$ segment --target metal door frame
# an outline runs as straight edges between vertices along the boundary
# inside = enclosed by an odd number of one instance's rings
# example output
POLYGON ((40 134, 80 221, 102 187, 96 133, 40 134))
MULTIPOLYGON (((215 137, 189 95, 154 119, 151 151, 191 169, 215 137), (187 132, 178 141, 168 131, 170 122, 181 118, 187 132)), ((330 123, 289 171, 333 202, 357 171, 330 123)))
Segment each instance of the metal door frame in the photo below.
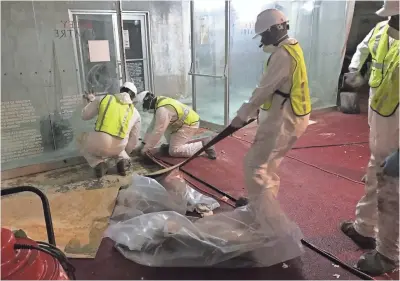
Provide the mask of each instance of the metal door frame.
MULTIPOLYGON (((195 4, 194 1, 190 1, 190 22, 191 52, 191 61, 190 70, 188 74, 192 79, 192 106, 195 111, 197 106, 196 97, 197 97, 196 90, 196 76, 202 77, 219 78, 224 79, 224 125, 226 126, 230 123, 229 116, 229 78, 230 56, 230 13, 231 5, 230 0, 225 0, 225 51, 224 53, 225 57, 225 62, 224 71, 223 75, 211 75, 207 74, 195 73, 196 69, 195 67, 196 57, 195 32, 195 23, 194 8, 195 4)), ((214 130, 220 130, 223 126, 206 121, 201 120, 201 125, 214 130)))
MULTIPOLYGON (((119 34, 118 30, 117 11, 109 10, 90 10, 72 9, 68 9, 69 21, 74 23, 74 16, 85 15, 111 15, 112 19, 114 37, 114 41, 116 61, 116 70, 119 77, 120 85, 121 86, 123 82, 123 70, 121 65, 121 61, 120 44, 121 43, 119 34)), ((84 69, 83 60, 79 65, 79 57, 80 55, 82 61, 82 46, 80 36, 78 36, 79 50, 79 56, 78 57, 77 40, 75 32, 73 32, 73 47, 76 66, 80 65, 81 68, 78 67, 77 72, 77 76, 79 91, 82 91, 82 89, 86 90, 86 86, 84 74, 84 69), (84 83, 83 88, 82 86, 82 82, 84 83), (80 72, 82 68, 83 73, 80 72)))
MULTIPOLYGON (((140 60, 144 62, 147 61, 147 63, 144 63, 145 79, 145 84, 147 84, 147 89, 154 93, 154 81, 153 64, 152 66, 153 61, 150 55, 151 53, 150 27, 149 16, 149 11, 129 11, 121 10, 121 20, 120 24, 121 34, 123 31, 123 20, 138 20, 143 21, 144 24, 141 29, 143 41, 142 45, 143 59, 136 59, 136 61, 140 60)), ((124 54, 123 57, 124 77, 125 81, 127 76, 126 68, 127 70, 126 61, 127 61, 125 53, 125 49, 123 45, 123 39, 121 43, 121 48, 124 54)))

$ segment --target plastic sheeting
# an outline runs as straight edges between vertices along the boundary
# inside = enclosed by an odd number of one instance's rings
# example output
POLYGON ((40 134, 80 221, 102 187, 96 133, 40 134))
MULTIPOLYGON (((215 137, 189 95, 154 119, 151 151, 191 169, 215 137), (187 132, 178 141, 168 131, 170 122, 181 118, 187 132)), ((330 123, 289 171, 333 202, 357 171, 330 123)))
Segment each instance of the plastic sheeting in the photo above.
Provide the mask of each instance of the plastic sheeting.
MULTIPOLYGON (((297 225, 288 219, 280 207, 278 202, 270 192, 263 192, 255 201, 244 207, 210 216, 198 219, 184 215, 188 205, 184 205, 189 193, 182 193, 180 188, 182 181, 173 176, 173 180, 160 180, 169 185, 167 189, 152 179, 135 175, 133 179, 133 183, 125 192, 121 199, 123 207, 117 206, 112 218, 113 222, 104 234, 115 241, 117 250, 128 259, 143 265, 158 267, 251 267, 269 266, 298 257, 304 252, 299 241, 304 237, 297 225)), ((214 200, 204 196, 202 200, 214 200)))
POLYGON ((184 215, 188 212, 196 212, 200 214, 208 214, 221 206, 215 199, 205 196, 189 186, 176 170, 166 176, 158 179, 163 185, 152 179, 134 174, 131 186, 127 189, 120 191, 117 199, 117 203, 111 218, 111 224, 123 221, 145 214, 166 211, 172 211, 184 215))

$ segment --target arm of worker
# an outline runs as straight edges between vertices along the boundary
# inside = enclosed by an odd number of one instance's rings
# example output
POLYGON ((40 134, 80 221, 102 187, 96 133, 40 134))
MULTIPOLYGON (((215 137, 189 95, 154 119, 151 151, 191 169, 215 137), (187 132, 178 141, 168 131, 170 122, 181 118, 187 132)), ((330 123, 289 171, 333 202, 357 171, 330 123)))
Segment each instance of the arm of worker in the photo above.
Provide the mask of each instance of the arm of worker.
POLYGON ((144 142, 145 144, 141 152, 143 154, 147 152, 149 150, 155 147, 161 139, 163 135, 168 127, 172 117, 170 113, 167 108, 163 107, 159 107, 156 111, 154 119, 155 119, 154 127, 151 133, 146 135, 144 142))
POLYGON ((359 72, 367 59, 370 53, 368 45, 368 43, 373 33, 374 29, 372 29, 366 36, 361 43, 358 44, 356 51, 352 58, 351 62, 349 66, 349 71, 352 72, 359 72))
POLYGON ((133 113, 138 115, 138 117, 135 121, 129 134, 129 137, 128 142, 125 149, 128 155, 131 154, 134 149, 135 149, 139 139, 141 128, 141 117, 139 113, 135 110, 137 112, 133 113))
POLYGON ((154 115, 149 125, 150 126, 148 126, 143 139, 144 139, 145 142, 148 138, 149 138, 153 131, 155 127, 156 120, 155 113, 154 115))
POLYGON ((263 75, 259 84, 255 89, 252 94, 250 100, 244 103, 239 109, 237 113, 237 118, 241 120, 244 123, 249 119, 256 116, 257 112, 261 105, 265 103, 268 98, 287 81, 290 77, 292 58, 285 49, 279 48, 271 57, 268 66, 268 71, 263 75))
POLYGON ((88 103, 82 110, 81 114, 81 118, 84 120, 90 120, 96 116, 98 115, 99 110, 99 106, 101 101, 103 97, 96 97, 90 101, 88 101, 88 103))

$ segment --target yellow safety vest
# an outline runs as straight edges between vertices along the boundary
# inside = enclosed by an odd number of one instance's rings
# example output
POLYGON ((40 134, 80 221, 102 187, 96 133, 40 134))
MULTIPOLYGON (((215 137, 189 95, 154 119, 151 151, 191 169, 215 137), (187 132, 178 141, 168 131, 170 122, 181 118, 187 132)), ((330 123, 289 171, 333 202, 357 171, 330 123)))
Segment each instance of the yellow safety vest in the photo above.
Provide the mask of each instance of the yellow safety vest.
POLYGON ((389 26, 387 21, 383 21, 378 23, 374 29, 373 33, 371 37, 368 42, 368 46, 372 59, 371 72, 369 80, 369 86, 372 88, 378 88, 381 84, 384 76, 388 68, 387 62, 391 60, 391 57, 389 57, 389 37, 387 33, 389 26))
MULTIPOLYGON (((282 45, 283 48, 291 55, 294 60, 294 70, 292 80, 292 86, 291 90, 289 94, 277 90, 268 101, 261 106, 261 109, 265 110, 269 110, 272 104, 273 95, 277 94, 282 96, 285 98, 284 103, 288 99, 290 99, 292 108, 294 112, 297 116, 305 116, 311 112, 311 102, 308 84, 308 80, 305 62, 303 52, 301 47, 298 43, 294 44, 282 45)), ((268 60, 264 67, 264 73, 266 73, 269 60, 268 60)))
POLYGON ((161 96, 157 98, 156 104, 155 108, 156 110, 161 107, 169 105, 173 107, 175 110, 178 116, 178 120, 173 123, 181 122, 189 126, 199 122, 200 118, 198 114, 192 109, 186 105, 174 99, 166 97, 161 96))
MULTIPOLYGON (((389 117, 395 112, 399 105, 399 44, 399 40, 396 40, 392 45, 387 53, 385 60, 385 64, 387 64, 387 70, 384 72, 382 80, 373 97, 372 98, 370 106, 372 110, 373 110, 383 117, 389 117)), ((376 56, 380 56, 379 52, 376 56)))
POLYGON ((128 130, 129 122, 134 112, 134 106, 131 104, 123 104, 113 95, 107 95, 101 100, 99 108, 99 112, 96 123, 95 127, 95 131, 102 132, 109 134, 109 135, 123 139, 127 136, 128 130))

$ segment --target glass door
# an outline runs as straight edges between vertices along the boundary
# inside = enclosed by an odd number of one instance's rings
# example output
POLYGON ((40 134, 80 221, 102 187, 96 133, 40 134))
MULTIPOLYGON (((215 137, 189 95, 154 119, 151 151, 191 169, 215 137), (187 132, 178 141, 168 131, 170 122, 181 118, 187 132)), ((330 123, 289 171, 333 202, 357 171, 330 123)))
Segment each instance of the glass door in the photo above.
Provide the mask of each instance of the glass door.
POLYGON ((190 2, 191 22, 191 48, 192 56, 191 68, 189 73, 192 77, 192 85, 193 107, 200 116, 201 120, 206 123, 210 123, 220 125, 224 125, 226 122, 225 118, 227 109, 226 106, 226 88, 227 74, 226 47, 225 12, 226 6, 225 1, 194 0, 190 2))
POLYGON ((113 93, 118 92, 122 82, 122 71, 120 55, 118 46, 119 38, 117 30, 117 18, 115 13, 83 11, 79 12, 76 11, 71 13, 73 22, 77 31, 74 35, 75 46, 78 69, 79 80, 82 91, 91 89, 98 93, 113 93))
POLYGON ((126 80, 134 82, 139 92, 146 90, 152 90, 149 54, 148 38, 147 13, 129 12, 122 12, 123 38, 122 42, 125 54, 125 68, 126 80))

